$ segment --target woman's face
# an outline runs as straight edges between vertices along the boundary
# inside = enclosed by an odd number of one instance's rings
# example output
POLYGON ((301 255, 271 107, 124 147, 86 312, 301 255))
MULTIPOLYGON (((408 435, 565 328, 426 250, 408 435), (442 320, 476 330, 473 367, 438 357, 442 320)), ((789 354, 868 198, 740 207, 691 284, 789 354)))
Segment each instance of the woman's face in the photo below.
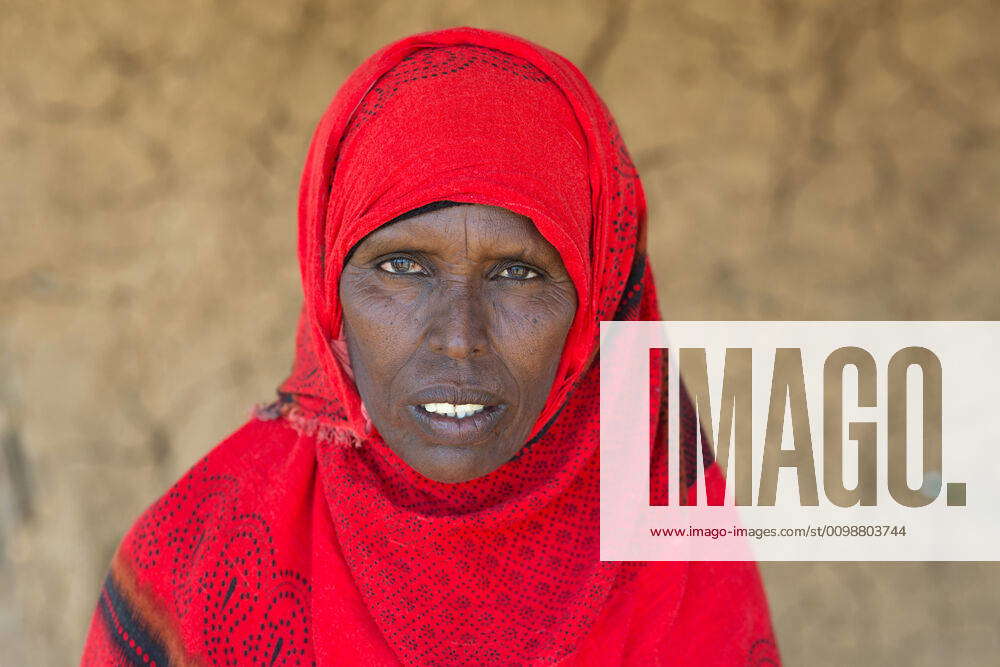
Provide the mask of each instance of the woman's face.
POLYGON ((501 208, 477 205, 458 205, 425 213, 378 228, 359 242, 344 269, 339 288, 349 355, 359 393, 374 424, 387 443, 409 465, 428 478, 443 482, 461 482, 487 474, 512 458, 524 444, 546 401, 577 306, 576 291, 556 249, 538 232, 530 219, 501 208))

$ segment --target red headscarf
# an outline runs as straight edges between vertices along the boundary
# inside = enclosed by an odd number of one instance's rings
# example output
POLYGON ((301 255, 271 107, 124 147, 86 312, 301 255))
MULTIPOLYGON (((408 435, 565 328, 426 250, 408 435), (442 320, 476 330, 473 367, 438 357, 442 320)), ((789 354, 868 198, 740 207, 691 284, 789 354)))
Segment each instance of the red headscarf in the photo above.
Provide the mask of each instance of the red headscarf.
MULTIPOLYGON (((280 398, 213 450, 135 524, 118 550, 95 614, 83 662, 130 659, 139 663, 439 665, 470 664, 778 664, 765 599, 754 564, 606 563, 598 558, 598 332, 601 319, 660 320, 653 278, 645 254, 645 202, 641 184, 610 113, 576 66, 547 49, 510 35, 465 27, 407 37, 376 52, 349 77, 318 124, 305 165, 299 200, 299 255, 305 297, 292 376, 278 389, 280 398), (346 253, 366 234, 402 213, 439 200, 500 206, 529 217, 560 254, 576 288, 579 304, 550 394, 526 445, 515 458, 484 477, 455 485, 431 481, 413 470, 388 447, 366 414, 353 380, 344 342, 337 286, 346 253)), ((651 369, 653 454, 662 460, 666 410, 664 365, 658 356, 651 369)), ((681 437, 687 458, 693 456, 693 426, 688 409, 681 437)), ((717 494, 722 481, 713 463, 707 478, 717 494)), ((665 477, 658 477, 653 492, 665 494, 665 477)))

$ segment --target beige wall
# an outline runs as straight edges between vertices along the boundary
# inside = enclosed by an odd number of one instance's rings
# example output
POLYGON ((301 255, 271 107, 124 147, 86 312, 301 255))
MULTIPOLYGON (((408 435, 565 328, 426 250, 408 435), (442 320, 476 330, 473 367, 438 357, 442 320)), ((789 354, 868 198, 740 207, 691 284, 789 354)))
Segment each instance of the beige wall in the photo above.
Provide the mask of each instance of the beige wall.
MULTIPOLYGON (((391 39, 432 27, 467 24, 513 31, 562 52, 583 67, 616 114, 643 177, 650 201, 652 253, 666 317, 686 319, 1000 319, 996 258, 1000 235, 1000 5, 992 0, 601 2, 500 3, 465 0, 229 2, 89 0, 79 3, 4 0, 0 22, 0 463, 0 663, 68 665, 76 659, 104 569, 115 544, 134 517, 213 444, 242 422, 251 404, 268 398, 289 367, 299 296, 294 250, 296 182, 312 127, 337 86, 362 58, 391 39)), ((986 664, 1000 651, 999 568, 972 564, 765 564, 764 569, 779 639, 788 664, 986 664)))

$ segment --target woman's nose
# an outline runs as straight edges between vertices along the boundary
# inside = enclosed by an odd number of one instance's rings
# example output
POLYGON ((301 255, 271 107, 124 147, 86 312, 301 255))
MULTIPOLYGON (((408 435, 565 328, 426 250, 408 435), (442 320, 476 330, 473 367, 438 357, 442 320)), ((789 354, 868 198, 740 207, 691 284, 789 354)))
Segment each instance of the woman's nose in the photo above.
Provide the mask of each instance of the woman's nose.
POLYGON ((482 355, 487 349, 487 324, 483 304, 483 295, 477 285, 467 282, 453 282, 443 286, 434 297, 436 303, 431 314, 431 330, 428 338, 431 349, 454 359, 463 359, 482 355))

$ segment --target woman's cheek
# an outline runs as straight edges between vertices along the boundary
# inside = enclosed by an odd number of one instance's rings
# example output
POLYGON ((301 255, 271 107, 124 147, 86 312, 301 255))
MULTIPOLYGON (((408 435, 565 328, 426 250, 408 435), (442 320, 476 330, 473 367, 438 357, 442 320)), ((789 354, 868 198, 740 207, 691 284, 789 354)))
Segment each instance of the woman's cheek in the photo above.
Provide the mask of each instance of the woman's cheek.
POLYGON ((344 318, 350 330, 349 345, 358 383, 368 386, 382 386, 393 376, 399 365, 408 355, 407 341, 410 337, 412 327, 405 315, 408 300, 399 298, 399 294, 386 290, 369 276, 353 275, 351 281, 343 284, 341 295, 344 318))
POLYGON ((426 300, 425 291, 420 285, 384 285, 376 278, 369 278, 360 282, 353 290, 352 311, 357 319, 366 321, 368 329, 378 331, 383 335, 389 333, 406 339, 415 327, 419 326, 422 319, 420 313, 426 300))
POLYGON ((563 294, 551 289, 530 294, 506 293, 497 295, 494 324, 496 339, 502 341, 505 348, 511 350, 528 372, 542 368, 555 356, 557 362, 575 309, 563 294))

